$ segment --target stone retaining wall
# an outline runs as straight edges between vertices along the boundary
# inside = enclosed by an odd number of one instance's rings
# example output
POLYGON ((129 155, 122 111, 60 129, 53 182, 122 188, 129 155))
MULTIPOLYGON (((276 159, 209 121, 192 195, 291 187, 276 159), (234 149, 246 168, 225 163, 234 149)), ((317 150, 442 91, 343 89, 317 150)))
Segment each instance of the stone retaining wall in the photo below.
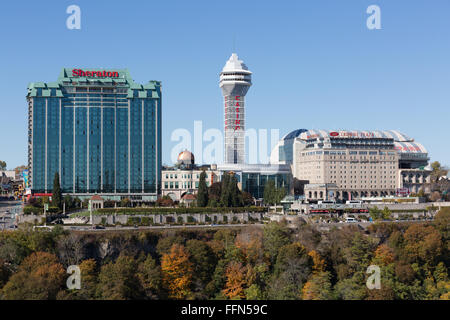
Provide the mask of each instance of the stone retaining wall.
POLYGON ((109 225, 121 224, 124 225, 128 223, 129 219, 138 218, 140 222, 144 218, 148 218, 153 221, 153 224, 163 224, 179 223, 179 219, 181 219, 182 223, 209 223, 213 224, 220 223, 230 223, 234 221, 242 223, 250 221, 252 219, 258 221, 262 221, 263 213, 248 212, 250 213, 213 213, 209 214, 199 213, 188 214, 184 213, 162 214, 132 215, 125 215, 121 214, 115 215, 93 215, 93 224, 100 224, 105 223, 109 225), (189 221, 189 217, 193 217, 191 221, 189 221))

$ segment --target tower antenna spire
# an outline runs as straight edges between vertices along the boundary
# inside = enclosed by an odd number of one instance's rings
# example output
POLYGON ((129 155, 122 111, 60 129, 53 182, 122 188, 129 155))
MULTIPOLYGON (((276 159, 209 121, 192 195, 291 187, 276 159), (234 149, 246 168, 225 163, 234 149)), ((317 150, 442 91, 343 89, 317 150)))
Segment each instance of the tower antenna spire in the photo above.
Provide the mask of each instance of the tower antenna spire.
POLYGON ((236 53, 236 36, 234 33, 233 38, 233 53, 236 53))

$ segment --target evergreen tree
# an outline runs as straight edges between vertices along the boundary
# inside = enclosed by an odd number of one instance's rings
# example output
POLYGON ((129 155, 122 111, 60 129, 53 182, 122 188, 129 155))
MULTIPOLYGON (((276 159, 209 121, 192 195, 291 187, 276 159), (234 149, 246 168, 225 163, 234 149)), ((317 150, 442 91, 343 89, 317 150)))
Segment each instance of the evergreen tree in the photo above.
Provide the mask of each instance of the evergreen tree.
POLYGON ((62 194, 60 186, 59 177, 58 171, 57 173, 56 171, 54 178, 53 185, 52 200, 52 204, 56 207, 61 208, 62 206, 62 194))
POLYGON ((229 187, 230 177, 228 173, 224 173, 222 177, 221 195, 220 200, 221 206, 225 207, 229 207, 230 205, 230 198, 229 187))
POLYGON ((202 171, 202 173, 200 175, 199 185, 197 197, 197 205, 200 207, 206 207, 208 204, 208 191, 206 183, 206 175, 205 171, 202 171))
POLYGON ((242 206, 242 197, 239 189, 237 185, 237 180, 235 176, 232 176, 230 179, 228 187, 229 187, 229 193, 230 201, 229 205, 234 207, 238 207, 242 206))
POLYGON ((276 195, 275 182, 272 180, 268 180, 265 185, 264 190, 263 199, 264 197, 264 203, 267 204, 274 204, 276 201, 276 195))

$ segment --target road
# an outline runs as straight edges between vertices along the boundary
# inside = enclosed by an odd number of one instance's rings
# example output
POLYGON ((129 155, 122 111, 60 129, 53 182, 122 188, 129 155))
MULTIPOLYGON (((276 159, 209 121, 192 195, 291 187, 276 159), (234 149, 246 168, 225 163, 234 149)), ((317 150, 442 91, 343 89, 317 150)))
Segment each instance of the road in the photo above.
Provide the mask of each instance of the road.
POLYGON ((0 201, 0 230, 12 230, 14 225, 15 225, 15 220, 16 215, 22 213, 23 209, 23 205, 21 201, 0 201))
MULTIPOLYGON (((370 225, 376 223, 372 221, 370 222, 364 222, 358 221, 360 222, 346 222, 338 223, 334 222, 330 223, 323 222, 317 223, 312 223, 310 224, 315 225, 321 228, 329 228, 334 226, 336 227, 340 227, 348 225, 358 225, 364 228, 364 229, 368 227, 370 225)), ((397 223, 402 223, 409 222, 420 223, 429 222, 433 220, 384 220, 382 221, 376 221, 376 222, 397 223)))

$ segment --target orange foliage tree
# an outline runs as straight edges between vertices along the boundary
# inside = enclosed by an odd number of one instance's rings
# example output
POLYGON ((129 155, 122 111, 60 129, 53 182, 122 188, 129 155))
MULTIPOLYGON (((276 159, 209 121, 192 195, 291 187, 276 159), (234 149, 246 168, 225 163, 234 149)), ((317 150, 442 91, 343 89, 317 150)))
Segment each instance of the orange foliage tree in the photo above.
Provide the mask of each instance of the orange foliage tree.
POLYGON ((231 261, 228 266, 225 273, 226 277, 226 283, 223 292, 228 298, 233 299, 239 298, 244 300, 245 296, 244 287, 246 283, 246 268, 239 262, 231 261))
POLYGON ((193 275, 193 268, 192 264, 189 260, 189 255, 184 246, 175 243, 171 248, 169 253, 163 254, 161 262, 162 282, 163 287, 168 291, 168 297, 175 299, 184 299, 190 292, 190 287, 193 275))
POLYGON ((241 231, 236 237, 235 241, 235 245, 240 251, 242 255, 244 260, 248 263, 254 264, 257 262, 262 260, 263 256, 263 236, 262 231, 254 228, 248 228, 241 231))
POLYGON ((3 288, 2 291, 4 299, 23 300, 40 300, 55 299, 57 294, 63 287, 64 281, 66 274, 63 267, 55 255, 44 252, 36 252, 25 258, 20 265, 17 272, 11 276, 9 280, 3 288))
POLYGON ((321 258, 321 257, 317 251, 313 250, 311 250, 308 254, 313 260, 314 265, 313 266, 313 273, 317 273, 322 272, 325 270, 325 260, 321 258))
POLYGON ((382 244, 378 246, 378 247, 375 251, 374 264, 381 262, 384 265, 388 265, 394 262, 394 253, 392 249, 388 246, 386 244, 382 244))

